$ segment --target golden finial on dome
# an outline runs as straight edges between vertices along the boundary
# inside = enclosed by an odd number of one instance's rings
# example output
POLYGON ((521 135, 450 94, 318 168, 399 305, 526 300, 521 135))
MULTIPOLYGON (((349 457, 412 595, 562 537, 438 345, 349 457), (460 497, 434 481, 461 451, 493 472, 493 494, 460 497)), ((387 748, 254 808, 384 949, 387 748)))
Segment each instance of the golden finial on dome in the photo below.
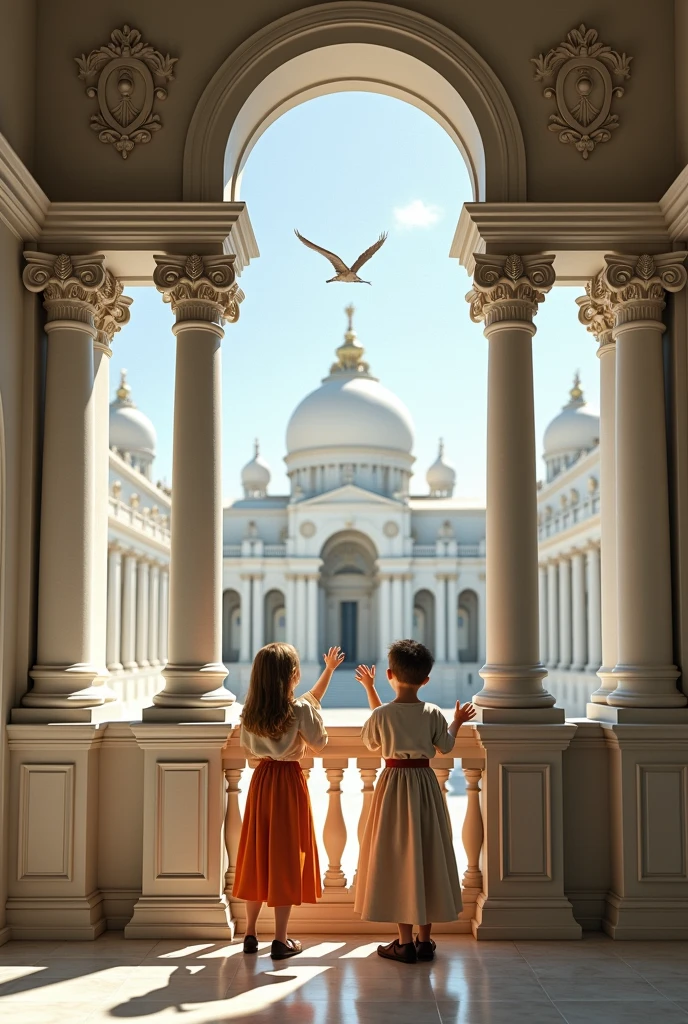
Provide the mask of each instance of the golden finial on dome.
POLYGON ((259 439, 255 437, 254 442, 254 458, 258 458, 260 451, 259 443, 259 439))
POLYGON ((573 402, 578 402, 584 399, 584 394, 581 388, 581 379, 579 371, 576 371, 574 378, 572 390, 570 390, 570 397, 573 402))
POLYGON ((338 361, 331 366, 331 373, 356 371, 362 373, 368 373, 369 365, 362 359, 365 350, 358 340, 353 325, 354 305, 348 304, 344 311, 348 319, 348 326, 344 336, 344 344, 335 349, 338 361))
POLYGON ((346 306, 344 311, 348 318, 348 331, 353 331, 353 316, 355 312, 355 307, 352 303, 346 306))
POLYGON ((131 388, 127 381, 127 370, 122 368, 120 378, 120 384, 117 390, 116 395, 119 400, 123 402, 131 402, 131 388))
POLYGON ((444 442, 443 437, 439 438, 438 459, 442 459, 444 455, 444 442))

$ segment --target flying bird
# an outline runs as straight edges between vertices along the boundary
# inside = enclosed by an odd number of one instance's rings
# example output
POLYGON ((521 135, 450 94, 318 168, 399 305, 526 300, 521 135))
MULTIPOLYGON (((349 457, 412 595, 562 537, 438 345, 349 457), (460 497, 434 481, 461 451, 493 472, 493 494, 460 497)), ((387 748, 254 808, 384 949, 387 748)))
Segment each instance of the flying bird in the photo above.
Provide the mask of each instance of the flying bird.
POLYGON ((387 232, 383 232, 375 243, 362 253, 350 268, 334 253, 319 246, 305 238, 295 228, 295 234, 303 244, 321 254, 329 260, 337 273, 326 282, 364 283, 371 284, 371 282, 362 280, 358 275, 358 271, 378 250, 383 244, 387 237, 387 232))

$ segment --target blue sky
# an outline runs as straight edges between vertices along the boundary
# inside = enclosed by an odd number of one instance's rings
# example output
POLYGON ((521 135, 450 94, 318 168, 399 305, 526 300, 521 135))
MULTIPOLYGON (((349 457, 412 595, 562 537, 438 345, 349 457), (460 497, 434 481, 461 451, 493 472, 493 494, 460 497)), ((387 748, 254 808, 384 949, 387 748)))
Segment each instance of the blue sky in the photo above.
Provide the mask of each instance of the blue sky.
MULTIPOLYGON (((246 294, 239 324, 227 326, 223 349, 223 494, 226 500, 240 495, 240 469, 251 456, 254 436, 273 473, 270 493, 286 493, 284 436, 290 413, 327 373, 347 323, 342 308, 352 300, 356 307, 355 326, 373 373, 408 405, 416 426, 414 493, 426 493, 425 472, 436 456, 438 437, 444 436, 447 456, 457 469, 457 496, 483 497, 485 488, 487 344, 480 326, 470 323, 465 296, 471 282, 463 269, 448 254, 463 202, 473 199, 462 157, 443 129, 423 113, 401 101, 374 94, 348 92, 309 101, 285 114, 266 131, 251 152, 243 175, 241 199, 246 201, 261 254, 244 272, 240 282, 246 294), (328 261, 296 240, 293 228, 351 262, 386 229, 390 237, 362 272, 374 285, 324 284, 333 272, 328 261)), ((129 289, 134 298, 131 323, 115 338, 111 368, 113 393, 122 367, 127 368, 135 402, 153 421, 159 435, 154 477, 171 481, 174 354, 171 312, 154 289, 129 289)), ((594 340, 577 321, 575 297, 581 290, 555 287, 539 310, 533 348, 538 456, 544 428, 565 403, 575 369, 581 370, 586 397, 598 407, 599 373, 594 340)))

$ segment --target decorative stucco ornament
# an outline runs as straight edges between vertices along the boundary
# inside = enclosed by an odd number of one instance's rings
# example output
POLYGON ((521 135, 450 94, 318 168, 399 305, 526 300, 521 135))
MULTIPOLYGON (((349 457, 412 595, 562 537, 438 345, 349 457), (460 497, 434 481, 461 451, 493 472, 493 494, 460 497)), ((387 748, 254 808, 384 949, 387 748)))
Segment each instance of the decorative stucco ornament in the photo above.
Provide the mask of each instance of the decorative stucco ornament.
POLYGON ((160 116, 153 112, 155 101, 167 99, 166 83, 174 78, 174 65, 178 59, 163 54, 152 46, 141 41, 141 33, 125 24, 122 30, 116 29, 111 34, 111 42, 75 59, 79 68, 79 78, 85 82, 87 96, 97 99, 100 112, 91 116, 91 129, 97 132, 101 143, 112 144, 125 160, 136 144, 150 142, 153 133, 162 127, 160 116))
POLYGON ((586 160, 597 144, 609 141, 612 133, 619 125, 618 115, 611 112, 612 101, 624 95, 623 82, 630 77, 630 63, 633 58, 617 52, 598 40, 598 33, 582 24, 569 32, 565 41, 545 54, 530 60, 535 66, 535 80, 544 82, 544 97, 556 100, 557 113, 549 115, 549 130, 558 133, 560 143, 572 143, 586 160))

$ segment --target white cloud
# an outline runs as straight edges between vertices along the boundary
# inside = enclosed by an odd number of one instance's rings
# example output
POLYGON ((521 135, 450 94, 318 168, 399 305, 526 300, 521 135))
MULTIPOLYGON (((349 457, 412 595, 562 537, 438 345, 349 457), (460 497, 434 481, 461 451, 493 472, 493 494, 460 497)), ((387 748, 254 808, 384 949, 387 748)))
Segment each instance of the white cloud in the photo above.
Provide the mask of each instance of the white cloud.
POLYGON ((415 199, 404 206, 394 208, 394 218, 396 227, 404 229, 425 228, 433 226, 442 218, 443 212, 442 208, 436 205, 430 204, 420 199, 415 199))

